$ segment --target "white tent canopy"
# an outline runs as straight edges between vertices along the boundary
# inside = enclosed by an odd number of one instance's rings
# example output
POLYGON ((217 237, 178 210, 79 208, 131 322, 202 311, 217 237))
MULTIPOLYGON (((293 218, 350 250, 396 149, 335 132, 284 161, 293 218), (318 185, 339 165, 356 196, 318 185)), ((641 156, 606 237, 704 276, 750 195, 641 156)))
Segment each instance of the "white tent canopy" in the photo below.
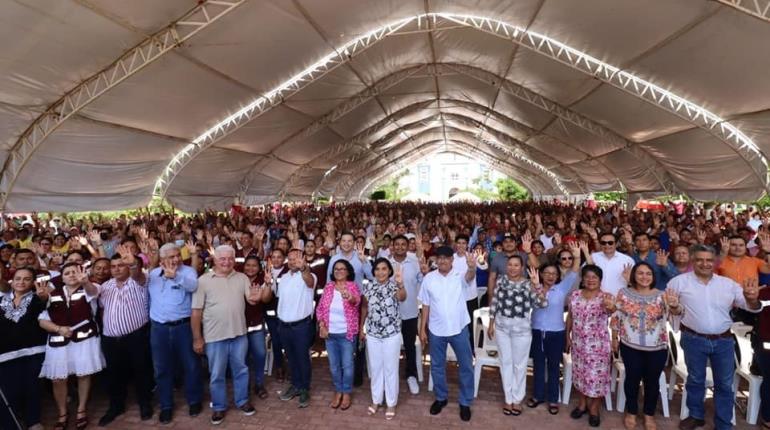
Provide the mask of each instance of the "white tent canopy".
POLYGON ((4 211, 113 209, 145 205, 153 194, 162 195, 181 208, 225 207, 237 199, 250 204, 323 195, 345 200, 362 198, 381 179, 420 157, 455 151, 484 161, 521 182, 536 196, 553 196, 622 188, 639 197, 679 193, 702 199, 744 200, 757 198, 768 189, 766 154, 770 151, 770 35, 769 0, 672 1, 668 0, 292 0, 133 0, 0 1, 0 109, 0 203, 4 211))

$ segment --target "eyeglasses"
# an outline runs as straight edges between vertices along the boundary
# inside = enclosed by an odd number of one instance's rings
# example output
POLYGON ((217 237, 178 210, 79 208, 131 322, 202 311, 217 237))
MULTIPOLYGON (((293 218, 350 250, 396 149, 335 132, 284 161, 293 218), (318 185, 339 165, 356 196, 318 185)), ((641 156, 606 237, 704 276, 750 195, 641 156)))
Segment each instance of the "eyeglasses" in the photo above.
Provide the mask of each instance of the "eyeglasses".
POLYGON ((610 245, 614 245, 615 243, 615 241, 600 241, 599 243, 602 245, 606 245, 606 246, 610 245))
POLYGON ((567 257, 561 257, 560 259, 561 261, 574 260, 574 257, 573 256, 569 256, 567 257))

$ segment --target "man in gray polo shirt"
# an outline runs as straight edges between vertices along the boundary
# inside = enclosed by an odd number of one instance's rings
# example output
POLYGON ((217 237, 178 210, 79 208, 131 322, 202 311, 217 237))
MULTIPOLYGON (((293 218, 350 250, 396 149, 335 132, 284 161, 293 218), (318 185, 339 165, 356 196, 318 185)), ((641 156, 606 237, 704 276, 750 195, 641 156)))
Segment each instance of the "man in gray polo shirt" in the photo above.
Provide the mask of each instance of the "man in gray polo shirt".
POLYGON ((235 250, 226 244, 215 248, 215 268, 199 278, 198 287, 193 296, 191 323, 193 334, 193 347, 196 353, 201 354, 205 351, 208 358, 210 375, 210 389, 213 406, 211 424, 218 425, 223 421, 228 407, 226 389, 226 372, 229 363, 232 376, 235 404, 247 416, 255 414, 255 410, 249 401, 249 375, 246 359, 248 345, 245 315, 245 302, 256 304, 261 293, 259 288, 251 289, 251 283, 246 275, 235 271, 235 250))

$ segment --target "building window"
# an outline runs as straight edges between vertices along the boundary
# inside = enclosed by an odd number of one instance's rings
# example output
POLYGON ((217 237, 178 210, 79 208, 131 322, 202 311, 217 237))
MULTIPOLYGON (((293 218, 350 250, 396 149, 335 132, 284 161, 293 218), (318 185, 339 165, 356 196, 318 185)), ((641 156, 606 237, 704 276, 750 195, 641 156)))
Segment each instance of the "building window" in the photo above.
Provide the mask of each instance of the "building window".
POLYGON ((450 180, 455 181, 459 180, 459 173, 451 173, 450 176, 450 180))

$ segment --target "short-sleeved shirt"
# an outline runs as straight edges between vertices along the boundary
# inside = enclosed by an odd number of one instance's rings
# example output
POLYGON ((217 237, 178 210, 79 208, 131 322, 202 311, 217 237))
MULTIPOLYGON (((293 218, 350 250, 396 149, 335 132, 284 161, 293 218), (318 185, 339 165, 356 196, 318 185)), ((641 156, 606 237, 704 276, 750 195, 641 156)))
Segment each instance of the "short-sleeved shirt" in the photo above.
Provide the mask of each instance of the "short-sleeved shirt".
POLYGON ((417 257, 412 254, 408 253, 403 261, 399 263, 392 255, 389 260, 395 271, 400 266, 402 273, 403 282, 407 295, 406 299, 399 305, 402 319, 410 319, 417 318, 419 314, 418 302, 417 299, 420 287, 423 277, 417 257))
POLYGON ((757 280, 761 269, 764 266, 765 262, 758 258, 745 255, 739 258, 736 258, 728 256, 722 259, 716 271, 719 275, 727 277, 742 285, 745 280, 753 278, 757 280))
POLYGON ((470 321, 468 314, 464 291, 468 284, 465 279, 465 274, 454 270, 450 271, 447 275, 442 275, 437 269, 424 276, 418 299, 423 305, 430 307, 428 326, 430 332, 437 336, 448 337, 459 334, 470 321))
POLYGON ((227 275, 217 275, 213 270, 201 276, 198 281, 198 287, 193 296, 192 309, 203 309, 203 336, 206 343, 214 342, 234 338, 246 334, 245 303, 244 298, 248 298, 251 283, 245 274, 234 271, 227 275))
POLYGON ((289 323, 299 321, 312 315, 314 306, 314 301, 315 287, 317 283, 316 275, 311 273, 314 281, 312 288, 308 287, 303 278, 300 270, 286 272, 278 281, 278 286, 276 292, 279 298, 277 312, 277 316, 282 322, 289 323))
MULTIPOLYGON (((495 273, 497 277, 504 275, 507 271, 507 266, 510 256, 504 253, 497 253, 492 260, 489 271, 490 274, 495 273)), ((526 267, 528 259, 528 256, 524 253, 516 251, 513 255, 517 255, 521 257, 524 265, 526 267)))
POLYGON ((602 252, 594 252, 591 256, 595 264, 602 269, 603 275, 601 285, 601 290, 610 294, 615 295, 623 288, 627 287, 627 282, 623 276, 623 272, 626 265, 634 266, 634 260, 627 255, 616 251, 610 259, 602 252))
POLYGON ((401 327, 401 317, 399 309, 399 303, 395 296, 397 289, 395 282, 389 280, 388 282, 381 284, 376 282, 368 283, 364 286, 363 294, 368 303, 367 316, 365 324, 367 336, 371 336, 375 338, 382 339, 387 338, 400 333, 401 327))

